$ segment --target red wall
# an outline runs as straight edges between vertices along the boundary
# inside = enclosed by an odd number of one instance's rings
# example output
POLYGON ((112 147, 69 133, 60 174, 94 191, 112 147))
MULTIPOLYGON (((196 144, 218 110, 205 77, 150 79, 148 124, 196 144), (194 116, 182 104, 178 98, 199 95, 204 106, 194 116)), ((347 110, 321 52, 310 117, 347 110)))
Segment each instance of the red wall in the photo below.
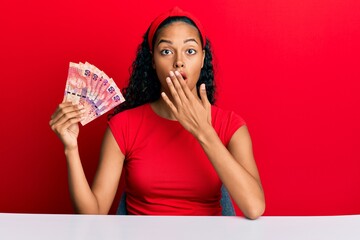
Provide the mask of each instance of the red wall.
MULTIPOLYGON (((89 1, 43 1, 9 1, 1 6, 0 23, 1 27, 0 62, 2 80, 1 107, 0 212, 57 213, 71 213, 72 209, 68 193, 66 165, 61 144, 48 125, 52 113, 61 100, 66 80, 69 61, 89 61, 114 78, 120 87, 124 86, 137 45, 151 20, 161 12, 181 3, 181 7, 194 13, 202 22, 213 44, 217 62, 218 95, 218 105, 227 109, 233 109, 247 121, 254 144, 254 150, 266 194, 267 206, 265 215, 315 215, 360 214, 360 109, 360 71, 359 63, 360 49, 360 2, 355 0, 303 0, 299 1, 279 0, 268 1, 262 0, 240 1, 235 0, 207 1, 206 7, 202 2, 190 0, 161 3, 150 1, 110 1, 93 3, 89 1)), ((106 116, 81 128, 80 147, 81 155, 88 178, 91 182, 97 165, 102 135, 106 126, 106 116)))

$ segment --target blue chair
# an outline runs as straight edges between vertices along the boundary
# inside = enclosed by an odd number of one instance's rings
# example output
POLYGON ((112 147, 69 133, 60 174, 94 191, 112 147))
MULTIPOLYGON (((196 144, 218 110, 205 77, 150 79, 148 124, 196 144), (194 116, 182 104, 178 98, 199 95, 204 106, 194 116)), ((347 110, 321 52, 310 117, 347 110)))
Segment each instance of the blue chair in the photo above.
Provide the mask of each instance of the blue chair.
MULTIPOLYGON (((227 190, 224 185, 221 188, 221 198, 220 202, 222 209, 222 215, 225 216, 234 216, 236 215, 235 210, 232 203, 230 196, 227 190)), ((124 192, 121 197, 116 214, 119 215, 127 215, 126 204, 126 193, 124 192)))

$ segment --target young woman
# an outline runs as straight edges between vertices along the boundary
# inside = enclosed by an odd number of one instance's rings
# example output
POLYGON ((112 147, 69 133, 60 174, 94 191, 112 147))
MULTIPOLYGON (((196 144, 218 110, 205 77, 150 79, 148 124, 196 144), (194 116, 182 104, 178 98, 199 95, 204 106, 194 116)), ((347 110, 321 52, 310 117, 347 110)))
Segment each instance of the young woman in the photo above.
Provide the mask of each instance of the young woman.
POLYGON ((128 86, 125 90, 125 103, 116 108, 104 136, 99 166, 91 188, 87 182, 80 160, 77 139, 79 132, 78 122, 82 119, 83 111, 80 107, 68 102, 61 103, 51 118, 50 126, 64 144, 69 176, 69 187, 76 211, 80 213, 97 214, 107 214, 112 204, 123 168, 126 178, 127 210, 129 214, 173 215, 221 215, 220 198, 220 187, 224 184, 234 201, 247 218, 255 219, 263 214, 265 207, 264 195, 256 164, 253 156, 251 139, 243 119, 234 113, 220 109, 214 105, 214 79, 211 48, 200 22, 193 16, 177 7, 156 17, 145 34, 143 43, 139 47, 128 86))

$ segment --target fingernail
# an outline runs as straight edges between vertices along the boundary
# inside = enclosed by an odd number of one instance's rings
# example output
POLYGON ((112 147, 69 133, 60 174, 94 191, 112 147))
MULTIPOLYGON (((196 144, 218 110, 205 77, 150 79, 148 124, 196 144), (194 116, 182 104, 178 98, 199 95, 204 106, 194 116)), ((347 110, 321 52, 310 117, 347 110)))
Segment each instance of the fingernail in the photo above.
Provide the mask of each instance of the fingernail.
POLYGON ((180 76, 180 72, 176 71, 175 70, 175 74, 178 76, 180 76))
POLYGON ((167 83, 171 83, 171 79, 168 77, 167 76, 166 81, 167 83))
POLYGON ((200 87, 201 90, 205 90, 205 84, 201 84, 200 87))
POLYGON ((171 77, 175 76, 173 71, 170 71, 170 75, 171 77))

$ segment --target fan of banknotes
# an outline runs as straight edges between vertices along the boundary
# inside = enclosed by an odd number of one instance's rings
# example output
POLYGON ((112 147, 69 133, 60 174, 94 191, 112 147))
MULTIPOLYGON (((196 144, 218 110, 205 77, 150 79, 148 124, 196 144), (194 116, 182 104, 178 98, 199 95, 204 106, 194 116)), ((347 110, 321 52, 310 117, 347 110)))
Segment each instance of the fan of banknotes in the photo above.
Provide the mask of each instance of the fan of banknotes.
POLYGON ((84 118, 81 122, 83 126, 88 123, 107 112, 116 106, 125 101, 125 100, 120 90, 116 85, 112 78, 108 77, 105 73, 89 63, 76 63, 70 62, 64 97, 66 101, 84 106, 85 111, 84 118))

